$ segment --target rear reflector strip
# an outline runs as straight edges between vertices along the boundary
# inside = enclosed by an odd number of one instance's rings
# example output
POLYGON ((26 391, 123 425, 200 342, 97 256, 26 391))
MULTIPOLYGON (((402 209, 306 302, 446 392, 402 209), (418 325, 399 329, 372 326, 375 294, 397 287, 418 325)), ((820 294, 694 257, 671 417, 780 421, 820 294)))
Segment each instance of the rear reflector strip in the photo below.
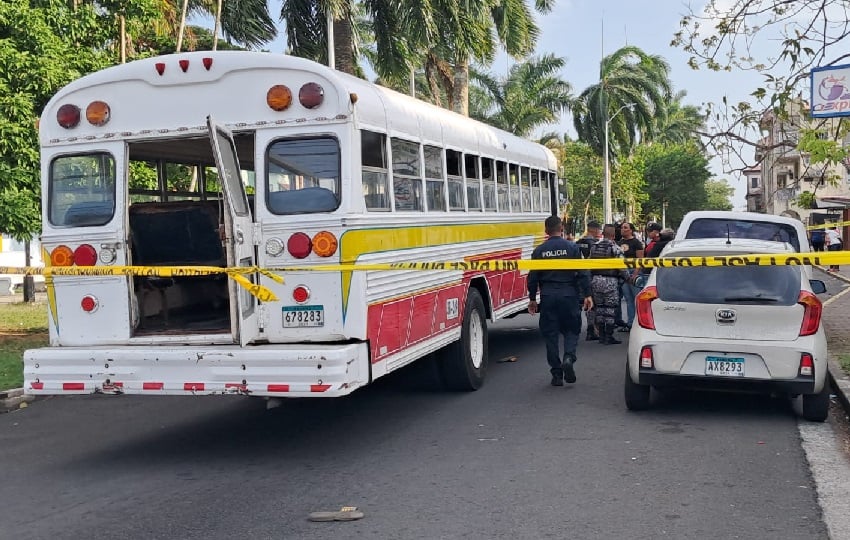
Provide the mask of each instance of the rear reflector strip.
POLYGON ((288 384, 270 384, 266 387, 268 392, 289 392, 290 388, 288 384))
POLYGON ((164 387, 164 383, 160 382, 144 382, 142 386, 143 391, 144 390, 162 390, 164 387))
POLYGON ((317 384, 315 385, 311 385, 310 387, 310 391, 313 392, 323 392, 329 389, 331 385, 327 384, 317 384))
POLYGON ((85 388, 85 384, 83 383, 63 383, 62 389, 66 391, 77 391, 84 390, 85 388))
POLYGON ((202 391, 206 388, 204 383, 184 383, 184 391, 202 391))
POLYGON ((35 390, 43 390, 44 386, 44 383, 42 382, 35 382, 31 383, 31 388, 35 390))

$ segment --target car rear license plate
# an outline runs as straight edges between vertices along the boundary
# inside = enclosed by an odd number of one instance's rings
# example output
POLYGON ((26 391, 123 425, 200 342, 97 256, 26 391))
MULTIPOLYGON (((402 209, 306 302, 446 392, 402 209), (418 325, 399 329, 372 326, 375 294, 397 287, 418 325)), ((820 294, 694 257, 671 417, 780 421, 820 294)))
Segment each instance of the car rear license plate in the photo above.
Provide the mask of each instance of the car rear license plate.
POLYGON ((323 305, 312 305, 308 306, 285 306, 282 308, 283 320, 283 328, 308 327, 320 327, 324 325, 324 312, 323 305))
POLYGON ((745 375, 744 366, 744 358, 734 357, 725 357, 707 356, 706 361, 705 374, 711 376, 742 377, 745 375))

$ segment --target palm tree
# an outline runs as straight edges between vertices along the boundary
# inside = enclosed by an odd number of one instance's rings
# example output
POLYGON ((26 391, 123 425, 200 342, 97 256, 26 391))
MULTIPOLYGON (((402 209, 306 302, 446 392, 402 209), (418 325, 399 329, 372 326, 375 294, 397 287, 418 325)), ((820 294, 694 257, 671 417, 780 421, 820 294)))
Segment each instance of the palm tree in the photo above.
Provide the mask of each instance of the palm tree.
POLYGON ((560 113, 571 108, 573 98, 570 85, 556 75, 566 62, 550 53, 539 57, 533 57, 526 61, 512 66, 506 78, 495 78, 490 75, 473 72, 473 77, 483 95, 476 95, 476 99, 470 101, 475 107, 471 108, 471 116, 519 136, 528 137, 539 126, 556 122, 560 113))
POLYGON ((609 124, 609 150, 612 156, 627 155, 639 140, 650 141, 654 137, 659 122, 664 122, 666 111, 665 105, 670 100, 671 86, 669 79, 669 65, 662 57, 647 54, 635 46, 626 46, 603 58, 600 65, 600 81, 587 88, 580 94, 573 109, 574 125, 580 140, 588 143, 599 155, 603 155, 605 124, 609 124))
POLYGON ((688 105, 683 105, 682 101, 687 93, 683 90, 676 93, 665 106, 666 112, 658 124, 654 141, 664 143, 684 143, 688 141, 695 141, 702 147, 702 142, 698 134, 704 127, 706 118, 698 106, 688 105))

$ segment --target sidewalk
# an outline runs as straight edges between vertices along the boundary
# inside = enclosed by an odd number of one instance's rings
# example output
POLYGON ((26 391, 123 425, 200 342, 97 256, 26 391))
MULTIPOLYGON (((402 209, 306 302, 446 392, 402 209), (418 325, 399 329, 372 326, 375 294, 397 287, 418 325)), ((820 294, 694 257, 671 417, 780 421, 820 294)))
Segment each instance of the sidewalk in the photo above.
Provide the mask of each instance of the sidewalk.
MULTIPOLYGON (((843 356, 850 356, 850 298, 848 294, 849 288, 824 302, 823 323, 827 335, 829 351, 829 377, 832 384, 832 391, 837 397, 846 413, 850 416, 850 375, 842 369, 839 359, 843 356)), ((841 266, 838 272, 827 273, 826 267, 814 266, 813 278, 817 279, 832 276, 850 284, 850 266, 841 266)))

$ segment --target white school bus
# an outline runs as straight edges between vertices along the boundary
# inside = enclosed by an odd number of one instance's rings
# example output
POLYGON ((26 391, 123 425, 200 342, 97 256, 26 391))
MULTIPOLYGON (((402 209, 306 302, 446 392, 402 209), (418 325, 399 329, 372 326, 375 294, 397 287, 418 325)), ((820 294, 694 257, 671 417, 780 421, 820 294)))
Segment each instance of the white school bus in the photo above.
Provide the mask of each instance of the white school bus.
POLYGON ((527 304, 525 271, 312 271, 312 265, 527 258, 544 236, 543 221, 556 210, 556 161, 546 147, 304 59, 266 53, 224 51, 177 54, 136 61, 85 76, 61 89, 46 106, 40 124, 43 189, 43 245, 46 265, 80 269, 80 275, 57 275, 47 280, 50 345, 24 354, 25 391, 31 394, 237 394, 272 397, 343 396, 411 362, 435 352, 445 384, 451 389, 478 389, 487 371, 487 323, 524 311, 527 304), (193 266, 287 268, 281 284, 258 272, 247 277, 273 292, 277 299, 263 302, 226 275, 160 277, 149 275, 84 275, 87 268, 125 267, 193 266))

